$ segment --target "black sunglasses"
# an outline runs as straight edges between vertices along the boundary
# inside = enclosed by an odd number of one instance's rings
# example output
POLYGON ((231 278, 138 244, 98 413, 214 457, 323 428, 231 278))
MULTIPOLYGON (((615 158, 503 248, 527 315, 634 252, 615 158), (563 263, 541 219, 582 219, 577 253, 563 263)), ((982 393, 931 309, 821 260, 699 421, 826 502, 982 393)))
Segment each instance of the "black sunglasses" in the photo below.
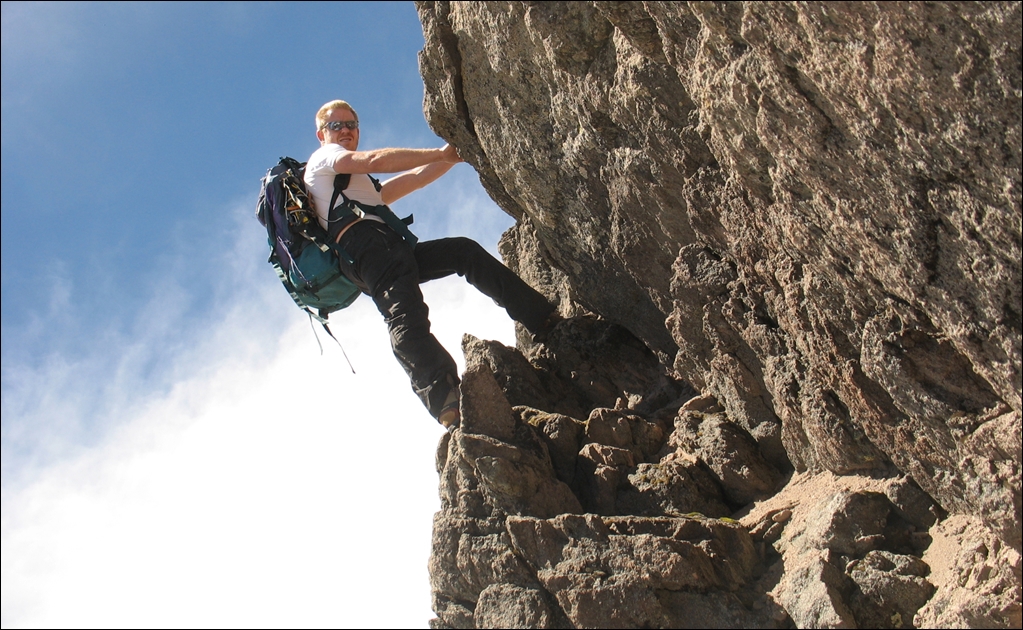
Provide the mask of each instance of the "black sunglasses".
POLYGON ((352 121, 333 121, 327 122, 322 125, 321 129, 328 129, 334 131, 339 131, 344 128, 347 128, 351 130, 357 130, 359 127, 359 123, 356 119, 352 121))

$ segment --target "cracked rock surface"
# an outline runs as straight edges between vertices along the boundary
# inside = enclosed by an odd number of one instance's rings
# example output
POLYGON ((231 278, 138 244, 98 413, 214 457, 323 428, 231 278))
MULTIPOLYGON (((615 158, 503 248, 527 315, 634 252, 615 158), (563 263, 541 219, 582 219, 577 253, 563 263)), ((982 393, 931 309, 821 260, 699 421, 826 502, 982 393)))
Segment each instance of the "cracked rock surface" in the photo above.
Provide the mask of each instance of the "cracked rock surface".
POLYGON ((442 510, 437 514, 431 570, 437 627, 855 627, 1019 627, 1021 619, 1021 331, 1021 127, 1023 91, 1020 3, 419 2, 426 44, 420 57, 427 120, 478 172, 488 194, 517 221, 499 245, 507 264, 555 303, 566 320, 540 345, 520 333, 518 349, 468 337, 462 425, 438 447, 442 510))

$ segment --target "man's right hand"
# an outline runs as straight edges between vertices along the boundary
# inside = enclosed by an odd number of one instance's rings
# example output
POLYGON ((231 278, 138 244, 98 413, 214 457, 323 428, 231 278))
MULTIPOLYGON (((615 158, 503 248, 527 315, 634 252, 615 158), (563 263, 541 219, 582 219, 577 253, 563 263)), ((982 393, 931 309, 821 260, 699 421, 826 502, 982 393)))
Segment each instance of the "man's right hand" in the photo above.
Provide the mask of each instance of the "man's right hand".
POLYGON ((442 148, 444 158, 442 161, 453 164, 461 163, 464 161, 459 154, 457 148, 449 143, 442 148))

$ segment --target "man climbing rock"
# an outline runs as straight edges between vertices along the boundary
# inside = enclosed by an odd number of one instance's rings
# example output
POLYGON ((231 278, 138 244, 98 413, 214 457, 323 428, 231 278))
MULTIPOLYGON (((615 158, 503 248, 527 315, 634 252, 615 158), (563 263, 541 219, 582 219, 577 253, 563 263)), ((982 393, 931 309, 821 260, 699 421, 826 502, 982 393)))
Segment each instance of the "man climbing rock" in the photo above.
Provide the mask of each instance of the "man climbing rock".
POLYGON ((323 105, 316 114, 316 134, 322 146, 308 159, 304 178, 321 224, 342 250, 341 272, 372 298, 387 324, 394 354, 411 379, 412 387, 429 411, 447 429, 459 424, 459 380, 455 361, 431 333, 427 307, 419 287, 420 283, 457 273, 507 311, 509 315, 537 337, 543 337, 559 319, 553 305, 477 244, 468 238, 448 238, 420 243, 384 206, 437 180, 461 160, 454 146, 447 145, 439 149, 386 148, 359 152, 360 128, 357 114, 346 101, 336 100, 323 105), (398 173, 381 184, 371 177, 371 173, 398 173), (350 175, 348 182, 334 183, 337 174, 350 175))

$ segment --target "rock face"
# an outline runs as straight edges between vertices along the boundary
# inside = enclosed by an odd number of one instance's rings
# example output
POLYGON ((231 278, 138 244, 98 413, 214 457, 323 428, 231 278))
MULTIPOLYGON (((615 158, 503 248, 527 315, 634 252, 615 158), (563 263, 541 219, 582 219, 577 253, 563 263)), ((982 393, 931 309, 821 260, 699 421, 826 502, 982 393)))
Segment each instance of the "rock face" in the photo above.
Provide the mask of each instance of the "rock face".
POLYGON ((462 428, 449 435, 439 453, 443 507, 437 518, 432 571, 438 626, 579 627, 1020 625, 1022 310, 1021 301, 1021 11, 1019 3, 890 3, 425 2, 417 4, 427 43, 420 59, 428 121, 476 168, 487 191, 517 222, 500 244, 506 261, 571 317, 541 346, 521 336, 518 350, 468 338, 462 428))

